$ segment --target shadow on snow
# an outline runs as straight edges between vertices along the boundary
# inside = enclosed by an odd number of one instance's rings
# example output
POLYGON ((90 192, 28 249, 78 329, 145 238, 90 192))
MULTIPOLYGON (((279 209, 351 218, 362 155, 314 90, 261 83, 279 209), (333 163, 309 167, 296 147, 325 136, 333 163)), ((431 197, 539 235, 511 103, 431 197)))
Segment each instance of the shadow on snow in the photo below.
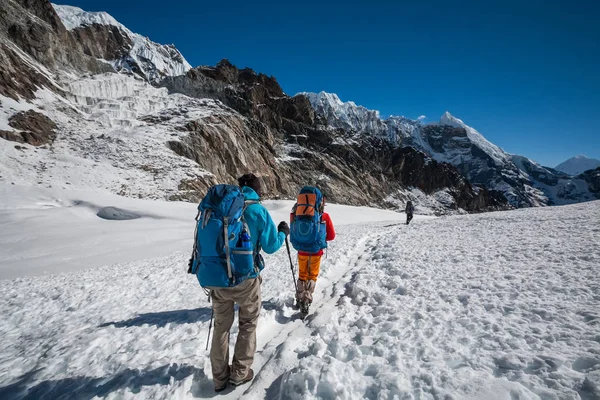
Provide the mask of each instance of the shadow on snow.
POLYGON ((131 319, 115 322, 107 322, 98 326, 103 327, 113 326, 120 328, 146 325, 153 325, 157 327, 163 327, 170 323, 179 324, 185 324, 199 322, 207 322, 210 318, 211 312, 211 308, 200 308, 196 309, 190 309, 141 314, 131 319))
POLYGON ((199 387, 208 386, 212 389, 212 383, 207 379, 204 370, 190 365, 183 365, 174 364, 162 366, 151 370, 126 369, 111 377, 92 377, 82 376, 34 383, 36 374, 41 370, 33 370, 21 376, 17 382, 5 387, 0 388, 0 398, 5 399, 65 399, 69 398, 86 399, 91 399, 95 397, 105 397, 113 392, 127 387, 134 393, 140 393, 142 386, 169 385, 174 381, 180 381, 193 375, 197 388, 196 393, 201 394, 208 390, 198 390, 199 387))

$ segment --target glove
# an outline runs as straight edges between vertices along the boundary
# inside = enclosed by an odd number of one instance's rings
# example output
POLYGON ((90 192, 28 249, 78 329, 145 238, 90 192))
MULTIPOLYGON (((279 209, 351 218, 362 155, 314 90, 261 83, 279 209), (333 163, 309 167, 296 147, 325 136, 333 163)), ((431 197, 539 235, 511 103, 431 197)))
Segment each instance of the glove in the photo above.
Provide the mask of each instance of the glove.
POLYGON ((290 232, 290 230, 289 226, 285 221, 281 221, 278 226, 278 232, 282 232, 287 236, 285 237, 289 236, 290 232))
POLYGON ((192 270, 193 263, 194 259, 192 258, 191 257, 188 263, 188 268, 187 273, 191 274, 193 273, 192 270))

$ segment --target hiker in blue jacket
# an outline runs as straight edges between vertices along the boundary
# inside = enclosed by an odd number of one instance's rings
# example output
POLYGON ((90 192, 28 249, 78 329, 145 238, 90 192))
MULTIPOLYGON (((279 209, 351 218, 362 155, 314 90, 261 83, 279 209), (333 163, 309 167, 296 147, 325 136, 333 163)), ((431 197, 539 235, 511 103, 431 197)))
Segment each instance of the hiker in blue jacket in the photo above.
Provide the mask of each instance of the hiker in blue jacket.
MULTIPOLYGON (((251 368, 256 350, 256 329, 261 307, 261 281, 260 272, 264 267, 264 261, 258 253, 254 263, 259 267, 257 271, 242 283, 237 286, 229 288, 219 288, 211 290, 214 314, 214 333, 210 355, 215 391, 219 392, 225 389, 228 383, 237 386, 245 383, 253 379, 254 373, 251 368), (234 303, 239 304, 239 329, 232 364, 229 366, 229 344, 230 330, 234 320, 234 303)), ((283 244, 289 232, 289 226, 284 220, 276 227, 267 209, 260 203, 261 188, 260 179, 253 174, 246 174, 238 179, 238 183, 242 190, 246 201, 257 201, 245 207, 244 218, 250 231, 251 240, 255 249, 261 249, 270 254, 276 252, 283 244)))

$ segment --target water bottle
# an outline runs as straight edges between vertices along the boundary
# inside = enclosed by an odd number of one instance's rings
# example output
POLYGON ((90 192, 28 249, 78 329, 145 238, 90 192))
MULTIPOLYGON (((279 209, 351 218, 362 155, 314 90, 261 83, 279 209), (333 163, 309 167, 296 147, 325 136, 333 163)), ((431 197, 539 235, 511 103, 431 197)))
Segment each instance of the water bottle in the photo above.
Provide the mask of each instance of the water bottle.
POLYGON ((250 236, 246 230, 243 230, 240 235, 241 241, 241 247, 247 249, 251 249, 252 245, 250 236))

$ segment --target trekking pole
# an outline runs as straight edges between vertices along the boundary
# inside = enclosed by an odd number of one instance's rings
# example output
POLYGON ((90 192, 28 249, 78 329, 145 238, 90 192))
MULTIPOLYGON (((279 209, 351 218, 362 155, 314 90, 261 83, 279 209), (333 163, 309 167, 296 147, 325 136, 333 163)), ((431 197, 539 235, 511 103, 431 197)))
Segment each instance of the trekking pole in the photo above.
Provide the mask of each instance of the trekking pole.
POLYGON ((214 313, 214 309, 213 307, 211 314, 210 322, 209 325, 209 329, 207 339, 206 350, 208 350, 210 339, 210 337, 212 325, 214 313))
POLYGON ((292 274, 294 284, 296 292, 295 293, 296 297, 298 293, 298 292, 296 280, 295 273, 291 256, 289 244, 287 236, 285 240, 287 251, 289 258, 292 274))

